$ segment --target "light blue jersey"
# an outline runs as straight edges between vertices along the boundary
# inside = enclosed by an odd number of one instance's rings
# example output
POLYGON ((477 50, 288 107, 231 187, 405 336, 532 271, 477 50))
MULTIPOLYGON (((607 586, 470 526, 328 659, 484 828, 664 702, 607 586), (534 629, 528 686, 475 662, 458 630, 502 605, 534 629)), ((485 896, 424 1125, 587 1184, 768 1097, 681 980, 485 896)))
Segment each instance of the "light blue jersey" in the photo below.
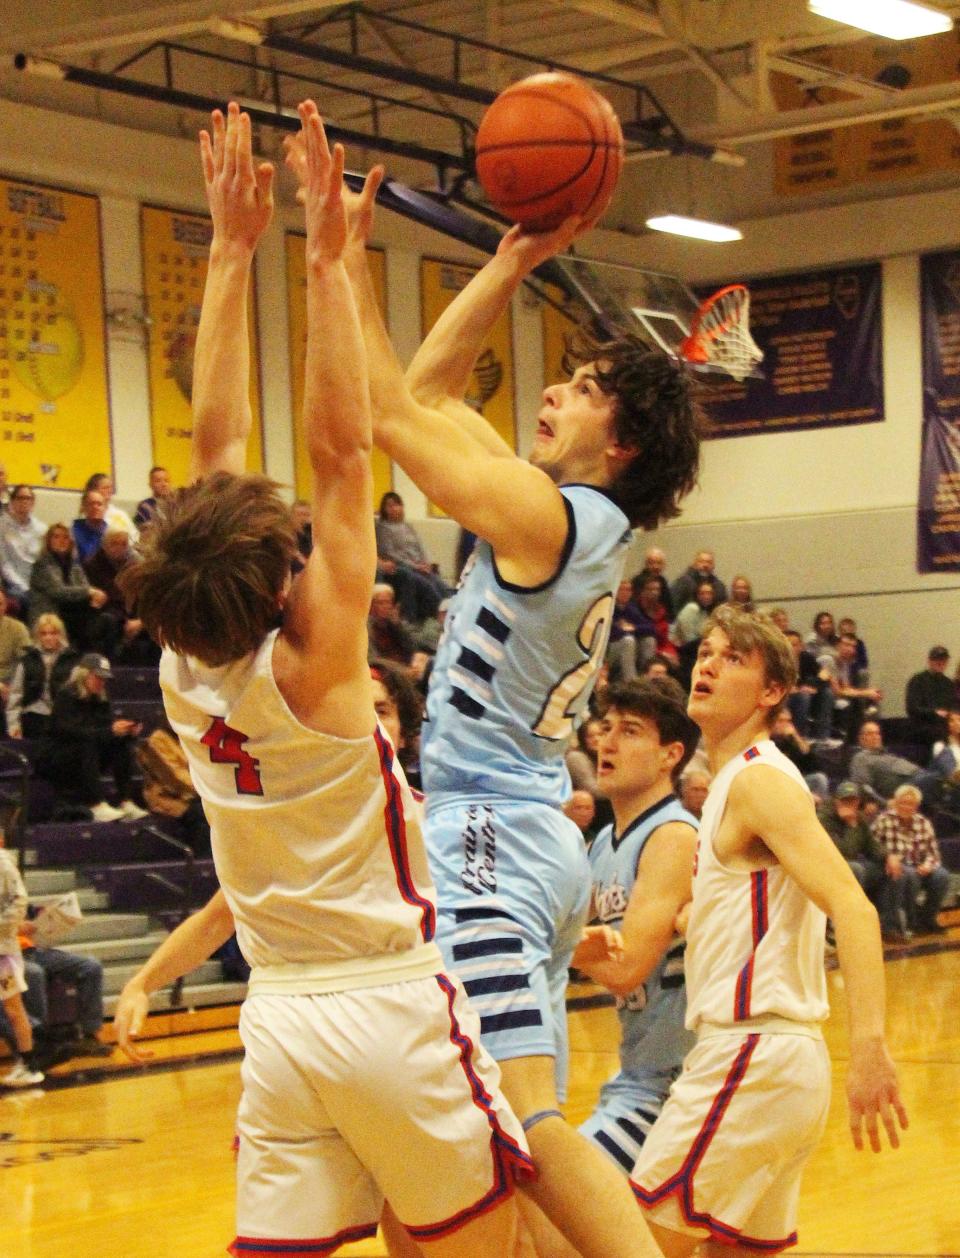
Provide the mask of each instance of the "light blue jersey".
MULTIPOLYGON (((695 1038, 685 1027, 684 939, 676 938, 647 980, 626 997, 616 999, 621 1027, 620 1072, 603 1087, 596 1111, 580 1130, 597 1144, 629 1175, 647 1133, 657 1116, 695 1038)), ((639 815, 618 838, 610 825, 597 835, 589 855, 595 921, 620 929, 634 887, 639 861, 649 836, 663 824, 680 821, 698 829, 698 822, 672 794, 639 815)))
POLYGON ((490 544, 480 539, 451 606, 433 670, 422 737, 421 769, 429 810, 488 796, 560 806, 571 792, 563 755, 570 735, 583 717, 608 642, 615 591, 620 581, 631 531, 626 515, 602 490, 581 484, 561 487, 570 522, 568 541, 557 574, 539 587, 524 589, 501 579, 490 544))

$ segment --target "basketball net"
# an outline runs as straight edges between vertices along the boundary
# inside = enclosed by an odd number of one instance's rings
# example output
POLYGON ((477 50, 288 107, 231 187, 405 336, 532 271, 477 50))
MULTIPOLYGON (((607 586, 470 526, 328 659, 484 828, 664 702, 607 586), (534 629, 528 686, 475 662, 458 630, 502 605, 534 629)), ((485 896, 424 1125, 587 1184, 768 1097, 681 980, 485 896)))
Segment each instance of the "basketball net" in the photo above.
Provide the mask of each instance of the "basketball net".
POLYGON ((680 353, 686 361, 718 367, 738 381, 743 380, 764 356, 749 333, 749 291, 743 284, 725 286, 701 304, 692 321, 690 332, 681 344, 680 353))

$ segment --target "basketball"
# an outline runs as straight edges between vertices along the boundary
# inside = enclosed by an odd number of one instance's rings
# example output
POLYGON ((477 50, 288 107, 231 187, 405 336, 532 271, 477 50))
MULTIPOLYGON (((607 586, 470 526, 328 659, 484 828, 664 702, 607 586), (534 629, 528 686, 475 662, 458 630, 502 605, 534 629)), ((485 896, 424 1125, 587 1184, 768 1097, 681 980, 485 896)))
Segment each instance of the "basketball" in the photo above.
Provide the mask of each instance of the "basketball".
POLYGON ((480 124, 476 140, 476 173, 492 205, 507 217, 533 232, 550 231, 574 213, 593 223, 600 218, 612 198, 623 162, 623 139, 619 120, 608 101, 576 76, 558 72, 545 72, 526 78, 505 89, 489 107, 480 124))

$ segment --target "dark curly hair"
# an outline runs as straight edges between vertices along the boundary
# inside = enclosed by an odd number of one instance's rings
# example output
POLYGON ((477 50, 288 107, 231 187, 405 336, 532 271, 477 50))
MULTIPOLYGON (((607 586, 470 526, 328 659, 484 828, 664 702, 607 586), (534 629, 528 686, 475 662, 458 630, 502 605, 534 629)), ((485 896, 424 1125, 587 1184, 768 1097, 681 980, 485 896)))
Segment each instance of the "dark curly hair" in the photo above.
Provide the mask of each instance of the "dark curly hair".
POLYGON ((673 781, 677 782, 696 749, 700 738, 700 730, 686 713, 686 695, 678 683, 671 678, 651 678, 611 684, 602 691, 598 700, 599 715, 601 719, 610 711, 637 716, 649 720, 656 728, 661 746, 674 742, 682 743, 683 753, 672 772, 673 781))
POLYGON ((696 399, 694 381, 685 366, 662 351, 653 349, 634 334, 624 334, 608 341, 597 340, 580 331, 567 345, 562 367, 571 374, 587 361, 596 364, 596 379, 602 391, 616 400, 614 421, 617 440, 625 446, 637 446, 639 452, 608 490, 634 526, 651 529, 680 514, 680 501, 696 486, 699 470, 699 445, 706 425, 696 399))

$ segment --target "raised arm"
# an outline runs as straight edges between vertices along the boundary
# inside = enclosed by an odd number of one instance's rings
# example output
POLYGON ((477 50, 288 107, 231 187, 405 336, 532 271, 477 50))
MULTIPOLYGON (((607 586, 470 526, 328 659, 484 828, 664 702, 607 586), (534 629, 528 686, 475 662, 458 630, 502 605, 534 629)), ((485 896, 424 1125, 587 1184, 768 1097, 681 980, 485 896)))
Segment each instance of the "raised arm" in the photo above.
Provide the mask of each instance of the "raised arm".
POLYGON ((579 958, 575 950, 572 963, 618 996, 626 997, 650 976, 676 934, 675 923, 678 912, 691 898, 693 859, 696 837, 691 825, 680 822, 670 822, 658 828, 644 846, 621 929, 623 948, 622 957, 593 962, 579 958))
POLYGON ((372 729, 366 624, 376 565, 370 459, 372 440, 367 366, 358 314, 343 259, 347 228, 343 196, 343 148, 337 144, 331 153, 316 106, 307 101, 300 106, 306 169, 304 206, 306 215, 307 333, 303 419, 313 478, 313 551, 287 602, 283 639, 287 663, 293 670, 288 688, 277 678, 298 714, 318 716, 317 703, 328 705, 322 728, 342 736, 358 736, 372 729))
POLYGON ((748 768, 734 780, 728 801, 728 816, 732 810, 745 845, 758 836, 805 893, 833 922, 846 1000, 850 1048, 847 1087, 851 1134, 857 1149, 862 1148, 864 1127, 872 1150, 880 1150, 879 1119, 893 1148, 899 1145, 897 1124, 906 1129, 908 1119, 900 1096, 896 1071, 885 1042, 885 985, 882 948, 877 913, 864 894, 849 867, 817 819, 810 795, 776 768, 760 765, 748 768))
POLYGON ((211 133, 200 131, 201 158, 208 202, 213 222, 213 234, 195 351, 193 390, 193 433, 190 476, 195 480, 220 470, 242 475, 246 466, 246 446, 252 422, 249 394, 248 290, 255 248, 273 213, 273 166, 269 163, 253 164, 250 119, 231 101, 226 119, 219 110, 213 112, 211 133))

